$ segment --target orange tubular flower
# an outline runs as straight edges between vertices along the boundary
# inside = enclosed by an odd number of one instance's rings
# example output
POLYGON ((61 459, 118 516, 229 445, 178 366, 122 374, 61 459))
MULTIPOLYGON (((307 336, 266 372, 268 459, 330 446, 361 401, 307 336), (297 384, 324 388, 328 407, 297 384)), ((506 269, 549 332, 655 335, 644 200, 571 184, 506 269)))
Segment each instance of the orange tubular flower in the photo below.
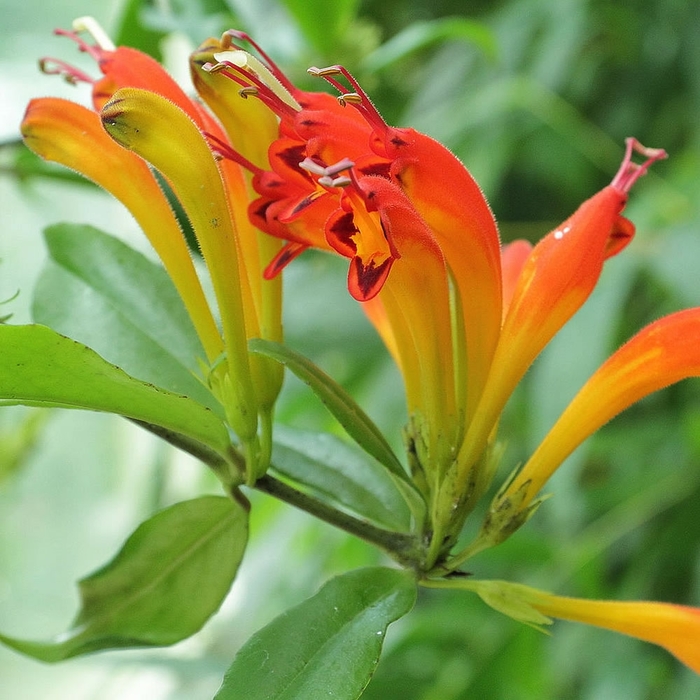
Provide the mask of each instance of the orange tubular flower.
MULTIPOLYGON (((340 98, 297 91, 264 54, 265 66, 250 63, 233 46, 234 39, 248 38, 236 32, 227 34, 221 44, 224 51, 212 54, 218 63, 201 63, 202 70, 226 77, 241 87, 242 94, 256 97, 280 117, 280 136, 269 148, 270 171, 239 158, 253 173, 253 184, 260 197, 250 208, 251 219, 263 230, 288 242, 266 271, 270 278, 309 246, 334 251, 349 258, 348 287, 353 297, 362 302, 403 371, 411 420, 408 433, 411 454, 416 456, 412 467, 434 512, 441 484, 451 470, 468 421, 478 403, 497 342, 502 313, 500 247, 495 221, 479 188, 461 163, 438 143, 411 129, 398 129, 387 126, 352 76, 341 67, 309 70, 340 90, 340 98)), ((446 540, 453 509, 448 513, 433 512, 434 544, 446 540)))
POLYGON ((685 606, 645 601, 600 601, 558 596, 526 585, 498 580, 454 580, 427 581, 429 587, 469 590, 479 595, 486 604, 506 615, 537 628, 552 624, 552 618, 579 622, 624 634, 663 647, 696 673, 700 672, 700 609, 685 606))
POLYGON ((516 529, 529 515, 533 500, 541 488, 558 467, 583 441, 620 412, 651 393, 688 377, 700 376, 700 308, 691 308, 665 317, 647 326, 608 359, 588 381, 569 405, 549 433, 511 483, 495 500, 484 527, 486 538, 493 537, 497 540, 516 529))
POLYGON ((635 139, 628 139, 625 157, 620 169, 610 185, 582 204, 572 216, 539 242, 525 261, 517 281, 501 331, 498 346, 486 388, 461 456, 465 470, 479 451, 479 446, 491 431, 510 394, 534 359, 549 341, 583 304, 593 290, 601 274, 604 261, 620 252, 631 240, 634 234, 634 225, 621 215, 631 187, 653 162, 666 156, 662 150, 644 148, 635 139), (647 160, 640 166, 631 161, 634 149, 646 156, 647 160))
MULTIPOLYGON (((605 260, 621 251, 632 239, 635 227, 621 215, 633 184, 664 152, 628 139, 624 161, 613 181, 534 247, 518 240, 501 251, 496 227, 487 203, 466 169, 442 146, 414 130, 388 127, 352 76, 340 66, 310 70, 340 91, 338 101, 296 90, 263 53, 264 70, 244 62, 232 47, 233 40, 248 38, 231 32, 212 62, 200 67, 232 80, 246 96, 255 96, 280 118, 280 136, 269 146, 270 171, 248 163, 259 198, 250 208, 251 218, 261 229, 288 242, 267 269, 267 276, 275 275, 307 246, 333 250, 349 259, 348 289, 362 304, 402 371, 411 421, 407 433, 412 472, 429 505, 427 569, 439 574, 454 570, 471 555, 508 537, 535 510, 537 491, 570 451, 611 417, 649 392, 700 372, 698 309, 654 323, 622 349, 591 379, 517 477, 497 495, 477 541, 457 554, 449 553, 468 514, 489 485, 496 465, 492 447, 500 413, 511 393, 538 353, 586 300, 597 283, 605 260), (635 150, 647 159, 640 166, 631 161, 635 150)), ((609 603, 560 598, 516 584, 430 579, 425 584, 476 590, 494 607, 531 623, 549 622, 547 615, 598 625, 662 645, 697 671, 696 641, 700 624, 699 610, 655 603, 609 603)))
POLYGON ((27 144, 41 155, 72 167, 105 187, 127 205, 149 236, 180 292, 205 347, 208 363, 217 365, 211 380, 250 456, 248 479, 252 482, 268 463, 270 414, 282 379, 278 367, 247 355, 246 340, 252 337, 281 339, 279 272, 308 247, 320 248, 348 258, 348 292, 361 303, 403 373, 409 416, 406 438, 410 471, 426 502, 428 515, 418 535, 426 545, 423 560, 414 563, 426 586, 473 590, 495 608, 529 624, 549 624, 549 615, 604 627, 661 645, 698 672, 699 610, 660 603, 600 602, 558 597, 517 584, 450 576, 469 557, 508 538, 535 512, 540 490, 564 459, 602 424, 647 394, 700 372, 700 308, 683 311, 652 323, 621 348, 592 376, 521 470, 500 488, 473 543, 453 553, 466 518, 490 485, 497 466, 496 436, 500 415, 510 395, 537 355, 591 295, 607 259, 623 250, 634 235, 634 225, 622 215, 632 185, 664 152, 628 139, 625 157, 614 180, 535 246, 519 240, 501 249, 496 223, 482 192, 464 166, 444 147, 416 130, 388 126, 352 75, 340 66, 309 69, 336 89, 340 96, 299 91, 247 35, 232 30, 219 39, 208 39, 191 57, 192 79, 210 112, 187 97, 152 59, 130 49, 78 44, 96 59, 105 76, 97 82, 62 63, 44 64, 46 70, 93 83, 93 98, 108 137, 94 112, 54 100, 32 101, 23 127, 27 144), (190 218, 213 281, 222 328, 220 333, 207 306, 179 230, 147 164, 161 171, 190 218), (258 58, 237 46, 251 44, 258 58), (226 362, 215 363, 223 349, 226 362))
MULTIPOLYGON (((131 48, 113 46, 99 26, 89 17, 74 22, 75 32, 56 31, 76 41, 80 49, 94 58, 103 76, 97 80, 59 60, 42 59, 43 71, 62 75, 70 82, 90 82, 94 109, 102 112, 102 117, 82 106, 50 97, 31 101, 21 128, 27 145, 39 155, 71 167, 111 192, 127 206, 144 230, 181 295, 206 352, 206 364, 212 367, 206 379, 226 409, 230 424, 244 444, 248 459, 248 480, 254 480, 266 467, 271 446, 271 412, 282 381, 281 366, 266 359, 248 356, 247 339, 256 336, 281 341, 281 280, 263 281, 261 264, 280 247, 274 241, 260 235, 245 215, 252 196, 246 174, 237 163, 220 157, 219 150, 229 151, 241 134, 228 135, 213 116, 184 92, 154 59, 131 48), (160 172, 180 201, 194 229, 213 282, 223 334, 219 330, 202 290, 183 235, 167 200, 148 164, 160 172), (90 45, 77 36, 79 31, 88 31, 97 42, 90 45), (258 416, 263 426, 258 436, 258 416), (199 195, 204 185, 206 197, 199 195)), ((254 147, 261 153, 277 133, 276 119, 261 123, 254 147)))
POLYGON ((537 591, 531 602, 532 607, 545 615, 595 626, 631 636, 647 642, 661 646, 694 671, 700 674, 700 609, 677 605, 642 601, 596 601, 556 596, 537 591))

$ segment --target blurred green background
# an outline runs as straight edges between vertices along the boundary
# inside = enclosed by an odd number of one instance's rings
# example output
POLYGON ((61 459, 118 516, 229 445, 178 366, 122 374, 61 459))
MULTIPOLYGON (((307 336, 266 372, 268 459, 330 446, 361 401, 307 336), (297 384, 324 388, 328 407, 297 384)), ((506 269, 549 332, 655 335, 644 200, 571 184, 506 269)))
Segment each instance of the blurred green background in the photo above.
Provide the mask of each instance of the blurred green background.
MULTIPOLYGON (((633 135, 649 146, 666 148, 670 156, 636 186, 626 212, 639 230, 633 246, 609 262, 595 295, 538 360, 508 408, 500 433, 507 446, 504 473, 528 455, 584 380, 609 353, 646 322, 679 308, 700 304, 700 3, 694 0, 634 0, 625 4, 588 0, 471 2, 402 0, 229 0, 100 2, 26 0, 4 13, 0 34, 0 302, 0 317, 13 313, 12 323, 29 321, 32 287, 45 259, 41 228, 57 221, 89 222, 148 250, 130 217, 107 196, 27 157, 19 145, 18 124, 29 98, 54 93, 85 101, 86 92, 37 73, 36 59, 48 54, 90 67, 69 42, 50 35, 84 13, 94 13, 114 38, 157 55, 184 81, 187 52, 206 37, 233 26, 249 31, 300 85, 321 87, 304 73, 307 66, 343 63, 358 77, 390 123, 415 126, 443 141, 465 162, 487 193, 505 240, 540 237, 611 179, 620 161, 625 137, 633 135)), ((579 450, 550 483, 554 496, 514 538, 470 563, 474 574, 519 581, 582 597, 660 599, 700 606, 700 383, 692 380, 648 398, 611 423, 579 450)), ((102 415, 5 409, 0 412, 0 630, 19 636, 45 638, 65 629, 78 604, 73 582, 108 560, 135 525, 158 507, 217 488, 199 466, 118 419, 102 415)), ((422 594, 415 612, 391 628, 379 670, 363 697, 373 700, 589 700, 694 700, 700 696, 700 680, 662 651, 624 637, 568 623, 556 623, 551 638, 501 617, 470 595, 430 591, 422 594)), ((380 560, 372 549, 265 498, 255 498, 251 547, 229 600, 200 635, 171 649, 100 654, 49 668, 0 648, 0 694, 9 700, 205 700, 212 697, 236 649, 257 629, 287 607, 307 597, 330 575, 380 560)), ((310 356, 346 386, 398 444, 404 415, 399 377, 356 305, 345 294, 343 261, 310 253, 289 267, 285 285, 288 343, 310 356)), ((288 381, 279 410, 280 420, 301 427, 331 427, 325 414, 298 384, 288 381)))

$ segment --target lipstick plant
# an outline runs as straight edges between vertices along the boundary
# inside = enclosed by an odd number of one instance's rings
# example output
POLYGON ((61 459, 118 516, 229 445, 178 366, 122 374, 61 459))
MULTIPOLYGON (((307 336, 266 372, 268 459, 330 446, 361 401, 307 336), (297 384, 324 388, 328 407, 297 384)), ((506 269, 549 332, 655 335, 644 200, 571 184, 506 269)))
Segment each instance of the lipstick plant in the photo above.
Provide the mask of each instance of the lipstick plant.
MULTIPOLYGON (((143 372, 128 373, 84 345, 42 325, 0 325, 0 395, 3 404, 76 408, 120 414, 199 459, 220 481, 220 495, 203 496, 165 508, 140 525, 111 562, 80 582, 81 608, 70 630, 49 642, 0 636, 2 642, 25 654, 50 662, 107 649, 173 644, 197 632, 218 609, 235 579, 247 546, 250 489, 264 492, 376 546, 386 554, 386 566, 352 570, 327 582, 315 596, 273 621, 249 640, 235 657, 216 698, 359 698, 374 672, 388 625, 411 611, 418 588, 453 589, 479 595, 489 606, 517 621, 546 631, 557 617, 605 628, 659 645, 700 674, 700 610, 666 601, 586 600, 479 575, 479 554, 508 540, 546 505, 547 482, 573 450, 613 417, 653 392, 700 373, 700 308, 677 311, 641 329, 593 374, 523 465, 504 464, 499 426, 505 405, 537 356, 593 293, 606 261, 632 245, 636 226, 623 214, 635 182, 667 154, 628 137, 624 158, 610 182, 534 245, 522 240, 502 245, 493 213, 472 174, 446 147, 412 128, 389 126, 351 72, 338 65, 308 69, 318 79, 319 91, 300 90, 250 37, 236 30, 205 40, 191 56, 190 69, 197 96, 187 95, 156 61, 135 49, 114 45, 93 21, 83 19, 63 34, 96 62, 91 74, 58 59, 43 59, 43 71, 91 85, 91 106, 45 96, 30 101, 21 127, 25 145, 37 155, 76 171, 111 193, 130 210, 163 264, 158 268, 118 241, 90 227, 60 225, 45 233, 51 253, 126 309, 133 323, 153 341, 140 356, 143 372), (311 361, 285 345, 281 318, 283 270, 311 248, 347 259, 347 292, 360 305, 401 372, 408 418, 399 452, 397 436, 383 434, 352 396, 311 361), (364 454, 363 465, 373 475, 367 490, 343 491, 338 480, 323 488, 311 462, 292 474, 278 463, 274 411, 286 369, 307 384, 364 454), (214 293, 206 295, 173 202, 183 210, 214 293)), ((338 449, 326 467, 362 485, 363 477, 338 449)))

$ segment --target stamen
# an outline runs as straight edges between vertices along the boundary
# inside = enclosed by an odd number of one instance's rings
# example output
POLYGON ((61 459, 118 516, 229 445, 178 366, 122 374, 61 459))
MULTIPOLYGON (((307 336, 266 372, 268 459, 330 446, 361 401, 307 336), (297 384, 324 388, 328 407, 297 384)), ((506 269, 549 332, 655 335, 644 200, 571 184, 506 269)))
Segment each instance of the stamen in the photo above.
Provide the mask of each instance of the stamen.
POLYGON ((339 101, 341 105, 350 104, 357 108, 371 127, 380 134, 386 132, 388 126, 374 105, 369 97, 349 71, 340 65, 336 65, 323 68, 311 67, 307 71, 310 75, 323 78, 340 92, 339 101), (333 76, 340 75, 350 84, 350 90, 333 76))
POLYGON ((256 175, 260 174, 264 171, 236 151, 227 143, 218 137, 208 132, 203 133, 209 141, 213 151, 217 155, 221 157, 232 161, 256 175))
MULTIPOLYGON (((58 29, 54 30, 54 35, 67 37, 76 43, 80 51, 86 53, 94 60, 98 62, 104 58, 104 53, 108 51, 115 51, 116 47, 108 35, 95 19, 89 16, 76 19, 73 23, 73 31, 58 29), (91 45, 81 38, 77 33, 85 31, 95 40, 95 45, 91 45)), ((95 82, 84 73, 58 60, 50 59, 57 65, 61 65, 63 69, 58 71, 42 68, 45 72, 62 74, 68 82, 74 83, 79 81, 88 82, 95 82)), ((43 67, 49 59, 43 59, 43 67)))
POLYGON ((74 20, 72 25, 75 32, 87 32, 94 40, 98 47, 105 51, 115 51, 116 47, 109 36, 96 19, 90 16, 84 16, 74 20))
POLYGON ((323 166, 310 158, 308 157, 299 163, 299 167, 315 175, 321 176, 317 180, 320 185, 327 188, 334 187, 345 187, 353 183, 351 177, 345 176, 338 177, 339 174, 354 167, 354 162, 346 158, 330 166, 323 166))
POLYGON ((315 77, 321 77, 338 90, 343 95, 350 91, 340 82, 333 77, 336 75, 342 75, 342 70, 339 65, 329 66, 330 67, 320 68, 313 66, 307 69, 307 73, 315 77))
POLYGON ((206 72, 211 73, 216 73, 221 71, 228 67, 223 63, 213 63, 208 61, 199 63, 200 67, 206 72))
POLYGON ((283 72, 259 44, 252 39, 248 34, 242 31, 231 29, 224 33, 221 40, 222 47, 227 48, 233 45, 231 39, 237 39, 245 42, 252 46, 265 63, 271 72, 287 90, 288 92, 292 93, 296 91, 295 87, 283 72))
POLYGON ((313 174, 318 175, 326 175, 326 168, 317 163, 307 156, 304 160, 299 163, 299 167, 313 174))
POLYGON ((244 68, 228 61, 222 61, 215 64, 208 62, 202 64, 202 69, 211 73, 219 73, 237 83, 242 88, 239 93, 243 97, 255 96, 270 108, 276 114, 281 117, 285 115, 293 119, 296 115, 297 111, 292 105, 285 101, 252 71, 248 71, 244 68))
POLYGON ((239 49, 229 49, 229 50, 217 52, 212 55, 220 63, 228 63, 242 70, 247 74, 254 77, 263 84, 282 101, 298 111, 301 107, 293 96, 294 87, 291 92, 265 64, 246 51, 239 49))
POLYGON ((70 64, 59 59, 51 58, 46 57, 39 60, 39 67, 40 71, 48 75, 59 75, 68 83, 74 85, 78 84, 79 82, 94 83, 93 78, 86 73, 70 64))
MULTIPOLYGON (((352 179, 346 176, 341 176, 333 179, 326 186, 331 187, 329 186, 338 187, 346 187, 352 184, 352 179)), ((322 182, 323 178, 319 182, 324 185, 327 183, 322 182)))
POLYGON ((77 44, 80 51, 88 54, 95 62, 99 62, 101 60, 103 52, 99 46, 94 46, 89 44, 80 37, 74 32, 61 29, 55 29, 53 33, 58 36, 61 36, 69 38, 77 44))
POLYGON ((307 68, 307 73, 315 77, 325 77, 342 74, 340 67, 341 66, 336 65, 327 67, 323 68, 319 68, 314 66, 307 68))
POLYGON ((362 104, 362 97, 356 93, 349 93, 342 95, 338 96, 337 100, 342 106, 346 106, 347 104, 360 105, 362 104))
POLYGON ((631 137, 626 139, 626 152, 619 170, 613 179, 611 185, 617 189, 625 193, 629 192, 631 188, 640 176, 645 174, 651 165, 656 161, 667 158, 667 154, 665 150, 645 147, 636 139, 631 137), (634 151, 647 158, 644 162, 640 164, 632 162, 632 156, 634 151))

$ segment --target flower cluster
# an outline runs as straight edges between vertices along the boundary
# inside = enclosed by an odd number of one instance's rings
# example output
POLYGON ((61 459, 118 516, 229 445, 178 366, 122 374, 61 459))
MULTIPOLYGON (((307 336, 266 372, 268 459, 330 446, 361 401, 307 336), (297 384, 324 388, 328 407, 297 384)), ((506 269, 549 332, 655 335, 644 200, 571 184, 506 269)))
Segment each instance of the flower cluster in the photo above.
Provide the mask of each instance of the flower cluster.
POLYGON ((426 504, 425 517, 415 525, 426 545, 422 559, 414 565, 427 585, 473 589, 494 607, 536 625, 554 616, 602 626, 662 645, 700 673, 700 611, 657 603, 592 602, 554 596, 516 584, 449 577, 467 558, 510 537, 538 508, 540 490, 565 458, 599 427, 643 396, 700 371, 700 308, 683 311, 653 322, 615 353, 588 381, 524 466, 497 491, 475 542, 454 552, 464 521, 492 484, 498 462, 495 444, 499 418, 508 399, 536 356, 591 295, 607 259, 623 250, 634 236, 634 225, 622 215, 632 185, 664 152, 628 139, 624 159, 612 181, 533 247, 522 240, 501 247, 495 219, 477 183, 458 159, 439 143, 415 130, 388 126, 353 76, 341 66, 309 70, 339 93, 300 91, 246 35, 235 31, 205 42, 191 57, 192 80, 205 106, 187 96, 155 61, 132 49, 112 46, 91 24, 95 46, 68 32, 95 59, 104 77, 96 80, 61 62, 44 62, 45 70, 92 83, 93 110, 52 98, 35 99, 29 106, 22 128, 27 146, 44 157, 76 169, 114 194, 131 210, 161 258, 185 303, 206 351, 210 383, 226 408, 229 423, 247 449, 247 478, 250 484, 265 471, 269 457, 271 411, 282 379, 277 368, 247 353, 248 338, 281 339, 279 272, 308 247, 334 252, 349 259, 348 290, 361 304, 402 372, 409 415, 405 445, 411 476, 426 504), (188 214, 213 282, 221 331, 199 285, 184 239, 149 164, 163 175, 188 214))

